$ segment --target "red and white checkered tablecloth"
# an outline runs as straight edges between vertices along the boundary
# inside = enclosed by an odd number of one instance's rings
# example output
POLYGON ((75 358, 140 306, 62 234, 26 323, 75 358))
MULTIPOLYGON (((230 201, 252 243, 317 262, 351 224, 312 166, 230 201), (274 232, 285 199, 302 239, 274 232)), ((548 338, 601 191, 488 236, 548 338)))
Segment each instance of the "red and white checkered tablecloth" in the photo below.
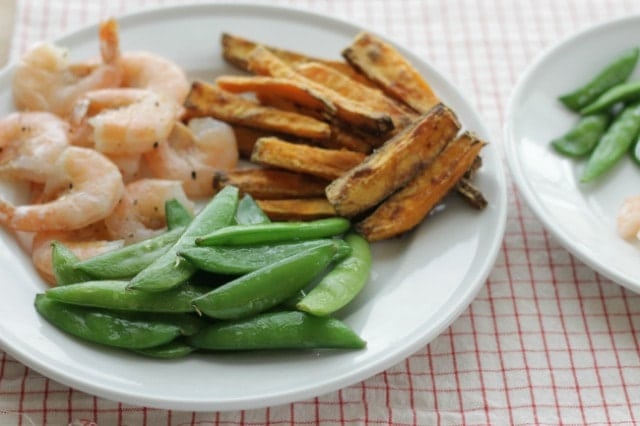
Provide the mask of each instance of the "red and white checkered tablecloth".
MULTIPOLYGON (((196 425, 334 425, 518 424, 522 425, 591 424, 640 424, 640 297, 596 274, 569 254, 546 232, 509 183, 509 212, 505 238, 496 263, 486 283, 472 304, 448 329, 428 345, 395 366, 360 383, 320 397, 269 408, 234 412, 176 412, 134 406, 94 397, 45 378, 0 351, 0 424, 196 425)), ((502 144, 502 132, 509 95, 522 72, 542 50, 576 31, 606 20, 640 12, 640 3, 632 0, 298 0, 275 0, 257 2, 283 5, 339 17, 372 29, 405 46, 434 65, 466 92, 487 123, 497 145, 502 144)), ((15 59, 34 41, 51 38, 110 16, 177 2, 157 0, 17 0, 11 58, 15 59)))

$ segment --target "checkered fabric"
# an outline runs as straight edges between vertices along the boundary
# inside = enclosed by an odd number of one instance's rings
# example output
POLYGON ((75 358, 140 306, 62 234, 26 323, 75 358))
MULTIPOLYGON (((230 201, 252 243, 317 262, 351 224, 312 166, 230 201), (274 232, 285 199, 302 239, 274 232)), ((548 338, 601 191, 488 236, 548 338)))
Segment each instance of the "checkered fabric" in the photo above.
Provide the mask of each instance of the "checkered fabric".
MULTIPOLYGON (((505 238, 496 263, 482 291, 458 319, 435 340, 393 367, 354 385, 323 396, 269 408, 229 412, 177 412, 133 406, 92 396, 43 377, 0 351, 0 424, 149 425, 351 425, 508 424, 533 425, 582 424, 640 424, 640 297, 598 275, 563 249, 530 212, 509 180, 509 212, 505 238)), ((500 147, 509 96, 523 70, 546 48, 577 31, 606 20, 640 12, 640 3, 630 0, 295 0, 260 1, 339 17, 379 32, 430 62, 466 93, 486 122, 493 136, 492 142, 500 147)), ((32 42, 55 37, 107 17, 178 2, 155 0, 17 0, 11 58, 15 60, 32 42)))

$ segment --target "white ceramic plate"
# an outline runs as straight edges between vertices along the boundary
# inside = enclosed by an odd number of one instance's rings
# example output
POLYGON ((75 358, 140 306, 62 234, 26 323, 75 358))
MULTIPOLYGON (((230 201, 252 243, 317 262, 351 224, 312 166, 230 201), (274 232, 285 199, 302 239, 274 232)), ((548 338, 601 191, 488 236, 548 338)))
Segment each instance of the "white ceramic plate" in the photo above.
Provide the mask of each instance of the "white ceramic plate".
MULTIPOLYGON (((556 99, 559 95, 570 91, 586 82, 625 49, 640 45, 636 30, 640 24, 640 17, 636 16, 596 26, 573 36, 542 54, 527 70, 515 88, 510 102, 505 129, 505 149, 507 161, 518 189, 534 213, 563 246, 583 262, 606 277, 636 292, 640 291, 640 244, 626 241, 617 236, 615 220, 624 197, 640 194, 640 169, 626 157, 608 174, 593 184, 580 184, 579 178, 585 162, 572 160, 555 153, 548 142, 566 132, 577 121, 577 115, 569 111, 556 99)), ((640 78, 640 71, 636 70, 632 78, 640 78)))
MULTIPOLYGON (((483 149, 484 166, 477 175, 477 183, 489 200, 489 207, 482 213, 468 207, 455 197, 414 232, 404 238, 374 245, 374 271, 367 288, 339 317, 356 330, 369 344, 364 351, 263 352, 240 354, 196 355, 175 361, 156 361, 80 342, 58 331, 40 318, 32 306, 35 293, 45 290, 45 285, 35 273, 26 254, 11 234, 0 231, 0 294, 0 342, 5 350, 20 361, 47 376, 73 387, 102 397, 134 404, 171 409, 198 411, 244 409, 290 402, 322 394, 358 382, 397 363, 436 337, 464 310, 484 283, 492 267, 503 238, 506 213, 506 188, 503 170, 495 144, 483 149)), ((295 10, 258 6, 229 4, 182 7, 156 10, 120 18, 121 41, 125 49, 149 50, 168 57, 183 65, 193 77, 211 78, 219 74, 237 72, 222 61, 218 37, 224 31, 324 57, 336 58, 360 29, 348 23, 295 10)), ((410 53, 402 50, 427 77, 445 102, 456 110, 463 125, 490 141, 487 130, 468 102, 442 75, 410 53)), ((58 44, 70 47, 73 58, 82 59, 97 53, 96 28, 91 27, 62 38, 58 44)), ((0 113, 4 114, 12 110, 9 67, 0 74, 0 113)), ((17 195, 14 187, 6 185, 1 190, 12 197, 17 195)))

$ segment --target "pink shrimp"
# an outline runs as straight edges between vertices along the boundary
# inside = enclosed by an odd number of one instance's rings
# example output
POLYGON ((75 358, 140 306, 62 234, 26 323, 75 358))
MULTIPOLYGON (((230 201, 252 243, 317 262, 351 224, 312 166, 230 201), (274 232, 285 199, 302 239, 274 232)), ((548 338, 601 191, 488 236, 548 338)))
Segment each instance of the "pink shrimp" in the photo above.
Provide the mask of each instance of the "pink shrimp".
POLYGON ((623 201, 616 219, 617 231, 622 238, 627 239, 638 237, 640 230, 640 196, 630 196, 623 201))
POLYGON ((56 171, 55 164, 59 156, 69 145, 67 123, 55 115, 47 112, 14 112, 0 120, 0 176, 14 180, 24 180, 39 183, 46 183, 56 171))
POLYGON ((140 179, 126 185, 124 195, 110 215, 104 221, 111 239, 123 239, 127 244, 149 238, 163 231, 166 225, 165 202, 173 199, 177 200, 193 212, 193 204, 186 196, 179 181, 156 179, 140 179))
POLYGON ((68 62, 68 52, 63 48, 47 43, 39 43, 32 48, 23 55, 16 67, 12 86, 14 99, 17 108, 21 110, 48 111, 63 117, 68 116, 72 111, 76 100, 89 90, 119 86, 122 80, 123 69, 117 62, 117 56, 115 52, 118 41, 116 21, 107 21, 101 25, 99 30, 101 56, 102 60, 90 60, 82 63, 72 64, 68 62))
POLYGON ((72 231, 52 231, 36 233, 33 238, 31 255, 33 264, 48 284, 56 284, 52 261, 52 253, 51 242, 57 241, 63 244, 77 256, 80 260, 84 260, 106 252, 120 248, 124 246, 124 240, 110 240, 103 221, 99 221, 86 227, 72 231))
POLYGON ((108 158, 96 151, 85 148, 69 146, 62 153, 54 165, 55 172, 49 176, 51 180, 46 184, 52 187, 49 193, 56 193, 58 197, 45 203, 18 206, 0 197, 0 222, 10 228, 15 230, 35 232, 57 230, 71 230, 81 228, 104 218, 109 215, 122 195, 124 186, 121 175, 117 168, 108 158))
POLYGON ((188 127, 180 123, 176 125, 168 139, 158 144, 156 148, 144 154, 144 158, 152 172, 156 177, 181 181, 188 196, 196 198, 209 196, 213 194, 212 180, 216 171, 233 169, 237 164, 239 156, 234 133, 230 126, 223 122, 211 118, 191 119, 188 127))
POLYGON ((156 142, 167 138, 178 117, 179 107, 174 101, 161 94, 145 89, 118 88, 92 91, 88 92, 77 102, 73 115, 73 122, 75 126, 73 143, 82 146, 94 146, 99 152, 122 155, 127 154, 140 154, 152 149, 156 142), (77 139, 89 137, 89 141, 77 139))

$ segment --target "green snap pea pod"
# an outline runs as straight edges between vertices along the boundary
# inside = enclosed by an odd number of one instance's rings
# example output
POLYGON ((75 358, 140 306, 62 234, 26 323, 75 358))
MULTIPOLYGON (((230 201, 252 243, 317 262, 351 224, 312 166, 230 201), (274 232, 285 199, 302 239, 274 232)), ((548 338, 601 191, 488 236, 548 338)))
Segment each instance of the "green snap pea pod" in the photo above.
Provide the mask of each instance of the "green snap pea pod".
POLYGON ((237 321, 216 323, 206 326, 194 335, 187 338, 188 342, 197 348, 211 350, 243 350, 278 349, 331 348, 360 349, 366 347, 366 342, 344 323, 336 318, 328 317, 318 317, 297 311, 283 312, 270 312, 246 319, 237 321))
POLYGON ((167 251, 139 273, 130 281, 129 288, 153 292, 167 290, 182 283, 195 273, 197 268, 176 254, 188 247, 194 246, 196 237, 229 225, 233 221, 238 201, 238 188, 231 186, 226 186, 212 198, 212 199, 192 221, 179 238, 167 251))
POLYGON ((170 199, 165 204, 165 214, 168 231, 176 228, 185 227, 189 225, 193 218, 192 213, 180 202, 176 199, 170 199))
POLYGON ((157 346, 165 344, 179 336, 195 334, 203 325, 203 321, 194 315, 182 314, 159 314, 147 315, 97 309, 63 303, 50 299, 44 294, 37 294, 35 300, 36 310, 50 323, 68 333, 85 340, 105 345, 131 349, 137 349, 157 346))
POLYGON ((188 283, 164 292, 154 293, 131 289, 127 289, 128 281, 91 281, 46 289, 47 298, 61 302, 78 305, 109 309, 128 311, 177 313, 194 311, 191 300, 206 293, 212 289, 208 286, 196 285, 188 283))
POLYGON ((56 241, 51 242, 52 252, 52 262, 54 277, 58 286, 63 286, 74 283, 83 282, 93 278, 83 271, 77 268, 79 261, 78 257, 68 248, 63 243, 56 241))
POLYGON ((296 308, 314 315, 325 316, 334 312, 348 304, 362 289, 369 278, 372 262, 372 257, 369 244, 363 237, 350 231, 345 237, 345 241, 351 246, 351 254, 335 265, 302 300, 297 303, 296 308))
POLYGON ((601 113, 581 117, 574 127, 562 136, 553 140, 551 144, 556 151, 567 156, 574 157, 580 157, 589 154, 594 148, 607 129, 610 119, 609 114, 601 113))
POLYGON ((249 194, 245 194, 239 201, 236 213, 236 223, 239 225, 252 225, 271 222, 269 218, 249 194))
POLYGON ((630 153, 632 159, 636 165, 640 166, 640 137, 637 137, 631 148, 630 153))
POLYGON ((326 269, 335 254, 335 244, 328 242, 322 245, 299 253, 242 276, 223 285, 193 300, 196 310, 210 317, 222 319, 235 319, 250 316, 269 309, 286 300, 315 279, 322 272, 326 269))
POLYGON ((137 353, 148 357, 162 359, 174 359, 181 358, 188 355, 196 350, 196 348, 190 345, 180 338, 159 346, 132 350, 137 353))
POLYGON ((581 177, 581 182, 588 182, 600 176, 613 167, 616 163, 625 153, 630 147, 637 137, 640 132, 640 102, 628 106, 616 117, 610 127, 602 137, 594 150, 591 154, 583 171, 581 177))
POLYGON ((580 110, 592 102, 607 90, 626 81, 633 71, 638 60, 639 50, 637 47, 624 52, 605 67, 587 83, 573 91, 559 97, 560 101, 569 108, 576 111, 580 110))
POLYGON ((579 111, 583 115, 593 114, 606 111, 615 104, 628 102, 638 100, 640 97, 640 80, 636 80, 617 85, 608 90, 599 97, 592 103, 579 111))
POLYGON ((145 240, 125 246, 119 249, 104 253, 78 263, 76 268, 86 273, 94 279, 103 279, 107 280, 131 278, 151 264, 158 258, 168 251, 173 244, 180 238, 185 228, 180 227, 145 240))
POLYGON ((256 270, 305 250, 323 245, 330 241, 337 246, 336 258, 341 258, 349 254, 351 247, 340 239, 318 239, 299 242, 244 246, 216 246, 187 248, 178 253, 183 257, 200 269, 211 272, 230 275, 242 275, 256 270))
POLYGON ((304 222, 276 222, 246 226, 240 225, 229 226, 213 232, 196 239, 196 244, 204 246, 221 245, 240 245, 259 244, 324 238, 342 234, 349 229, 350 223, 346 218, 337 217, 304 222))

